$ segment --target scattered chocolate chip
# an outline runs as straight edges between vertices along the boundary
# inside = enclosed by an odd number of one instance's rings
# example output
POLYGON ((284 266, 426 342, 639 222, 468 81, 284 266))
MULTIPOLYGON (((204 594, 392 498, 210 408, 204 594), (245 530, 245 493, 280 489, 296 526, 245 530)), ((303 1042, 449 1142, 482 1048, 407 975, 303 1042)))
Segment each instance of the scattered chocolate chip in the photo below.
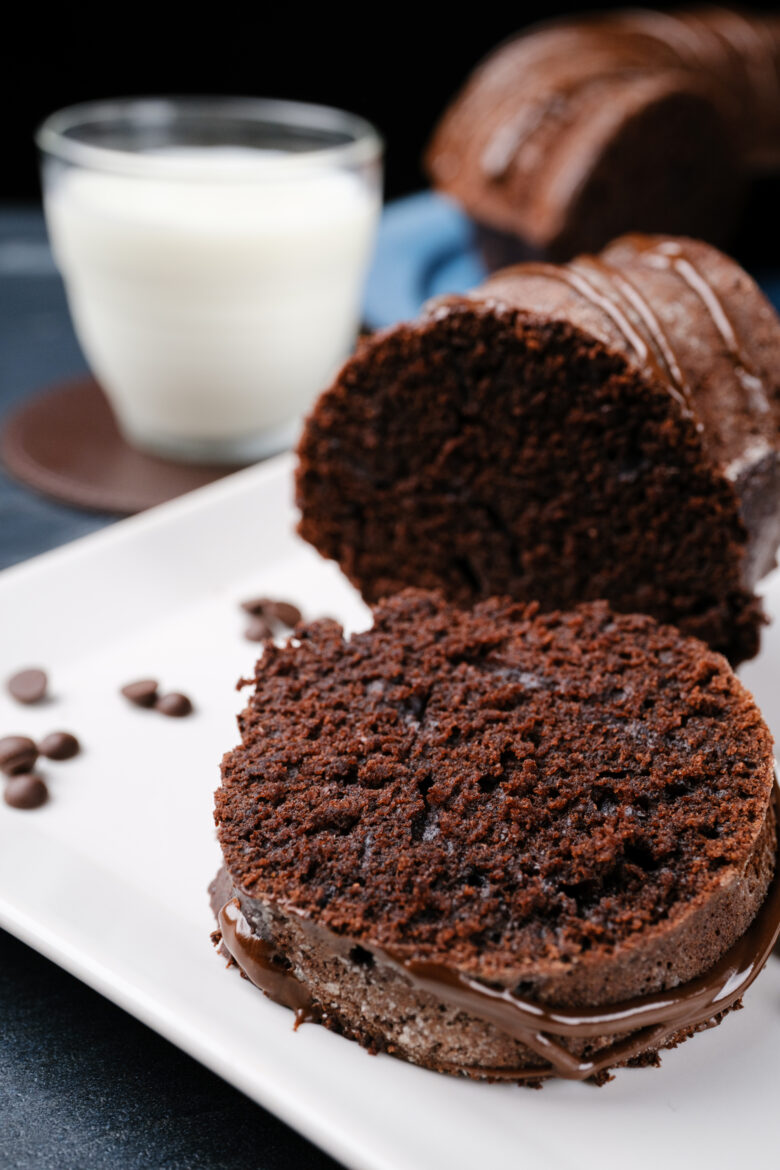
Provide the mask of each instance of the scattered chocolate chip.
POLYGON ((21 703, 32 704, 41 700, 46 694, 48 683, 47 674, 40 668, 29 668, 16 673, 7 681, 7 688, 12 697, 21 703))
POLYGON ((262 617, 268 624, 277 623, 288 628, 294 628, 302 619, 301 611, 294 605, 288 602, 261 597, 247 600, 241 603, 241 608, 253 616, 262 617))
POLYGON ((165 715, 172 717, 183 717, 189 715, 193 709, 190 699, 184 694, 173 692, 159 697, 155 704, 155 709, 165 715))
POLYGON ((48 789, 42 778, 35 773, 25 773, 13 777, 7 781, 4 791, 4 799, 7 804, 14 808, 27 810, 36 808, 45 803, 48 798, 48 789))
POLYGON ((272 628, 264 618, 259 616, 254 616, 246 627, 244 636, 251 641, 263 641, 274 636, 272 628))
POLYGON ((266 619, 276 620, 285 626, 291 629, 298 625, 302 619, 302 614, 299 608, 289 602, 281 601, 268 601, 264 613, 266 619))
POLYGON ((158 698, 158 684, 156 680, 144 679, 126 685, 121 688, 121 694, 132 703, 138 706, 147 708, 155 706, 158 698))
POLYGON ((39 745, 40 754, 50 759, 60 761, 69 759, 77 755, 80 750, 80 743, 72 733, 57 731, 49 734, 43 739, 39 745))
POLYGON ((18 773, 29 772, 34 765, 38 756, 38 750, 33 740, 25 736, 8 736, 0 739, 0 771, 10 776, 18 773))

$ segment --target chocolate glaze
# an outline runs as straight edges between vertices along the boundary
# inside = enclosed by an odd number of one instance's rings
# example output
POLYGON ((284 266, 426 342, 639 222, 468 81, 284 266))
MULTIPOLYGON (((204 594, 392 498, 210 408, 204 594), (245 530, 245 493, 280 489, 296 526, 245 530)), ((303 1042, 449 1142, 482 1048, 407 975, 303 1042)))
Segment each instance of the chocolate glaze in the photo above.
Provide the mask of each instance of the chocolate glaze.
MULTIPOLYGON (((599 1008, 563 1009, 537 1003, 502 987, 491 987, 480 980, 442 964, 408 959, 379 947, 337 935, 300 915, 301 927, 320 942, 325 941, 335 953, 347 955, 354 945, 371 952, 376 962, 393 966, 424 993, 496 1026, 528 1047, 547 1063, 547 1067, 529 1067, 510 1070, 476 1070, 480 1076, 496 1079, 534 1080, 551 1076, 583 1081, 666 1045, 692 1032, 712 1026, 724 1012, 738 1004, 769 958, 780 934, 780 870, 778 866, 762 908, 741 938, 704 974, 676 988, 599 1008), (579 1058, 556 1041, 561 1037, 597 1041, 598 1053, 592 1057, 579 1058)), ((316 1008, 307 990, 291 969, 283 969, 272 945, 257 936, 245 918, 236 895, 218 911, 223 944, 247 977, 273 1000, 296 1011, 296 1026, 304 1019, 316 1018, 316 1008)), ((774 785, 775 808, 780 812, 780 789, 774 785)))
POLYGON ((602 257, 593 255, 580 257, 578 264, 600 274, 605 278, 607 289, 612 290, 612 295, 619 294, 636 315, 644 328, 644 333, 656 356, 656 364, 661 365, 673 394, 687 410, 691 411, 691 390, 674 353, 671 341, 647 299, 630 279, 602 257))
MULTIPOLYGON (((521 272, 529 276, 540 276, 561 282, 606 314, 617 328, 634 354, 638 364, 663 381, 687 414, 693 414, 691 391, 676 356, 670 339, 648 301, 634 283, 602 256, 583 255, 565 265, 529 262, 522 265, 521 272)), ((741 345, 736 328, 708 279, 687 253, 679 240, 659 240, 654 237, 635 234, 625 238, 647 265, 673 271, 697 297, 709 316, 733 362, 735 378, 746 395, 748 409, 767 413, 771 408, 763 381, 741 345)))
POLYGON ((241 910, 238 898, 233 896, 218 912, 218 919, 223 945, 250 981, 263 991, 273 1001, 293 1010, 296 1015, 296 1027, 305 1020, 315 1018, 311 1012, 312 999, 304 985, 284 965, 284 961, 272 944, 261 938, 251 928, 241 910))
POLYGON ((734 363, 735 376, 748 397, 747 408, 765 413, 771 409, 766 390, 762 379, 751 362, 740 342, 736 328, 710 282, 686 252, 680 240, 657 241, 651 238, 637 235, 629 237, 629 241, 647 262, 656 266, 671 269, 683 280, 704 306, 734 363))

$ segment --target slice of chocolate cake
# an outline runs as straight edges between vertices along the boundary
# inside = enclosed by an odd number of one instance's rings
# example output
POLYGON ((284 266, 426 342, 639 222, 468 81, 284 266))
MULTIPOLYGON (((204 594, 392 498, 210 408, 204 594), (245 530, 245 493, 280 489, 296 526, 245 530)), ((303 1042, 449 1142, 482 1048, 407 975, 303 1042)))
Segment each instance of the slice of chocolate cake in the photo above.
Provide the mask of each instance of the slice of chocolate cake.
POLYGON ((268 996, 376 1051, 386 1051, 432 1069, 489 1078, 596 1077, 626 1061, 653 1062, 659 1051, 718 1021, 739 999, 768 956, 780 923, 780 883, 774 880, 776 842, 771 738, 754 703, 721 656, 644 616, 614 615, 604 603, 585 604, 568 613, 540 614, 537 607, 492 598, 467 612, 450 606, 438 595, 410 589, 377 607, 373 629, 346 639, 332 620, 299 627, 287 647, 268 646, 257 668, 256 688, 240 720, 242 744, 225 757, 215 813, 225 866, 212 891, 224 949, 268 996))
POLYGON ((762 619, 754 584, 772 566, 780 534, 780 320, 759 289, 737 264, 707 244, 678 238, 631 235, 565 266, 527 263, 498 273, 472 294, 433 302, 417 321, 396 326, 365 341, 315 406, 300 442, 297 484, 301 534, 325 556, 335 559, 369 602, 408 586, 442 589, 450 599, 465 604, 493 595, 507 595, 553 608, 603 598, 623 612, 644 612, 705 640, 735 663, 756 653, 762 619))

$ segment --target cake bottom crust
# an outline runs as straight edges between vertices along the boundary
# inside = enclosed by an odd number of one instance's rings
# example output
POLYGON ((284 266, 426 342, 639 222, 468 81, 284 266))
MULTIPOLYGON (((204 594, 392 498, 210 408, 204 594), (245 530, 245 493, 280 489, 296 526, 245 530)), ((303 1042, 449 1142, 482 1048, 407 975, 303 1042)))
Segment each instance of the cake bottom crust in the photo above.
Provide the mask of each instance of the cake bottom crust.
POLYGON ((423 965, 403 965, 384 952, 366 948, 273 905, 239 897, 224 867, 210 887, 211 903, 220 928, 212 936, 226 958, 270 998, 296 1012, 296 1027, 305 1020, 313 1020, 377 1053, 382 1051, 431 1070, 490 1081, 507 1081, 536 1085, 555 1075, 601 1084, 611 1079, 610 1071, 621 1066, 658 1066, 660 1050, 673 1048, 699 1031, 715 1026, 732 1010, 741 1007, 741 996, 766 962, 780 931, 780 873, 776 872, 756 918, 745 933, 714 967, 677 990, 632 1001, 630 1013, 619 1018, 633 1025, 617 1031, 609 1009, 557 1013, 551 1030, 530 1028, 513 1035, 502 1024, 502 1004, 495 1012, 482 984, 428 977, 423 965), (677 1012, 664 1020, 653 1002, 678 1001, 677 1012))

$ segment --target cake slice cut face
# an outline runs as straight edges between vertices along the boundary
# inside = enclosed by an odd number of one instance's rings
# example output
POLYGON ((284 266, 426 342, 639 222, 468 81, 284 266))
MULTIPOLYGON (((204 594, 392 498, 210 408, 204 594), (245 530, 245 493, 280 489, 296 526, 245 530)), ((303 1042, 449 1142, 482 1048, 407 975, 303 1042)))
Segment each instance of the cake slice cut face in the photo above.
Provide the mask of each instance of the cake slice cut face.
POLYGON ((334 559, 370 603, 407 586, 442 589, 451 600, 464 604, 497 594, 538 601, 547 609, 603 598, 620 611, 648 613, 706 641, 735 663, 756 653, 762 617, 753 587, 772 564, 780 535, 780 321, 753 281, 732 261, 704 243, 667 237, 625 236, 596 257, 583 256, 567 265, 525 264, 498 273, 471 295, 434 301, 417 321, 396 326, 365 341, 318 402, 308 420, 299 448, 297 484, 301 534, 325 556, 334 559))
POLYGON ((250 979, 277 1001, 364 1044, 433 1069, 489 1078, 598 1077, 619 1063, 654 1061, 658 1050, 720 1020, 764 964, 780 925, 780 892, 773 881, 776 848, 771 738, 754 703, 720 655, 645 616, 618 615, 599 602, 562 614, 495 598, 464 611, 435 594, 411 589, 379 605, 372 629, 347 639, 334 621, 302 626, 286 647, 268 646, 257 667, 256 687, 240 720, 241 744, 225 757, 215 813, 225 866, 212 891, 224 946, 250 979))

